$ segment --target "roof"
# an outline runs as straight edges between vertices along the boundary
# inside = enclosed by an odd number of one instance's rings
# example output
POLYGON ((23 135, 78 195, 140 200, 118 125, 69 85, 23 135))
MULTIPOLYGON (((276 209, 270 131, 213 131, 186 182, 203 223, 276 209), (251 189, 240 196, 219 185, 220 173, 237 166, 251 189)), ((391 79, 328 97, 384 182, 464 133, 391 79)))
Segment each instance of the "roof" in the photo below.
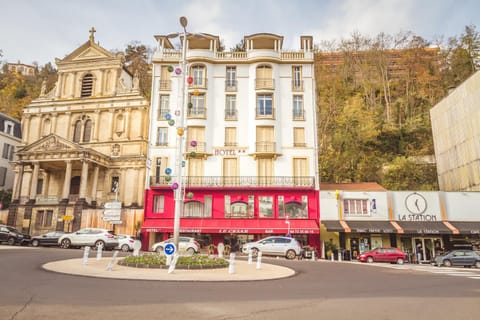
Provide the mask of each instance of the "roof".
POLYGON ((380 185, 375 182, 357 182, 355 183, 320 183, 320 191, 323 190, 339 190, 360 191, 388 191, 380 185))

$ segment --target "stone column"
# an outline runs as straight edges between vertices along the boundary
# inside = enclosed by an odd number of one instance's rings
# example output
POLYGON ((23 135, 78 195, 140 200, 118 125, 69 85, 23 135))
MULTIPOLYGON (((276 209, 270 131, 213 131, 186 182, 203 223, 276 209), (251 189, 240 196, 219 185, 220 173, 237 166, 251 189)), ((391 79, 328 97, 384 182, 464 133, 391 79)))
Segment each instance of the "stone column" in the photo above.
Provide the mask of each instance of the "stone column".
POLYGON ((24 167, 23 164, 21 164, 17 165, 18 168, 18 172, 16 172, 14 182, 12 194, 12 200, 19 200, 21 193, 21 189, 23 178, 24 167))
POLYGON ((115 121, 115 110, 113 109, 111 109, 109 110, 110 114, 110 127, 109 140, 113 140, 113 137, 115 129, 116 124, 115 121))
POLYGON ((97 190, 99 171, 99 165, 95 165, 94 168, 93 182, 92 185, 91 198, 92 202, 96 201, 97 190))
POLYGON ((126 108, 125 111, 125 135, 128 140, 130 140, 130 124, 131 110, 130 108, 126 108))
POLYGON ((62 194, 62 199, 66 199, 68 200, 70 192, 70 187, 72 171, 72 164, 71 160, 67 160, 66 163, 66 167, 64 181, 63 189, 62 194))
POLYGON ((40 165, 38 162, 33 162, 34 166, 31 181, 30 191, 29 200, 35 200, 37 188, 39 171, 40 165))
POLYGON ((31 114, 24 114, 24 120, 22 124, 22 143, 28 143, 29 130, 31 114))
POLYGON ((145 185, 144 181, 145 177, 145 169, 143 168, 139 168, 141 169, 137 169, 137 176, 136 178, 138 181, 139 182, 137 186, 137 201, 138 206, 142 207, 143 205, 144 189, 145 188, 141 187, 145 185))
POLYGON ((65 113, 67 116, 67 131, 66 136, 67 140, 73 141, 73 131, 74 131, 71 124, 71 119, 72 115, 71 112, 67 112, 65 113))
POLYGON ((80 185, 79 198, 81 199, 85 199, 86 197, 87 191, 86 193, 87 188, 88 178, 88 161, 86 160, 82 160, 82 165, 81 178, 80 185))
POLYGON ((100 118, 100 110, 97 109, 94 111, 95 115, 94 113, 93 127, 92 142, 97 142, 99 138, 100 118))
POLYGON ((63 83, 63 79, 64 75, 63 73, 60 73, 58 74, 57 85, 55 89, 55 97, 58 98, 61 96, 61 92, 63 83))
POLYGON ((51 128, 50 133, 58 134, 57 133, 56 127, 58 114, 56 112, 51 114, 51 128))

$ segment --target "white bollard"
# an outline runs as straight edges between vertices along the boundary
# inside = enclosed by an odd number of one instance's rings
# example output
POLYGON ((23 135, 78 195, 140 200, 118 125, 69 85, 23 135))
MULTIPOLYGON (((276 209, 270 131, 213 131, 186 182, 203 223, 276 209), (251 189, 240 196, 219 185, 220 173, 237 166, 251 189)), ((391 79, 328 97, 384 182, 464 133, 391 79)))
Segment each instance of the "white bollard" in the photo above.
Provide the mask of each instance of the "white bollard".
POLYGON ((115 250, 111 260, 108 265, 107 267, 107 271, 111 271, 113 270, 113 266, 117 257, 119 251, 117 250, 115 250))
POLYGON ((340 251, 338 253, 338 261, 341 262, 342 260, 342 255, 340 251))
POLYGON ((313 250, 312 253, 311 260, 314 261, 316 260, 315 256, 315 252, 317 251, 313 250))
POLYGON ((166 255, 166 265, 169 266, 171 265, 172 261, 172 255, 166 255))
POLYGON ((248 254, 248 264, 252 264, 252 258, 253 254, 252 249, 249 249, 248 254))
POLYGON ((332 251, 331 256, 331 261, 334 261, 334 254, 332 251))
POLYGON ((85 246, 82 262, 83 266, 84 265, 88 264, 88 260, 90 249, 90 247, 89 246, 85 246))
POLYGON ((177 261, 179 256, 178 254, 174 254, 174 256, 170 264, 168 271, 169 274, 174 272, 177 261))
POLYGON ((102 259, 103 244, 101 244, 101 245, 97 247, 96 259, 97 261, 102 259))
POLYGON ((229 272, 230 274, 234 274, 235 272, 235 253, 230 253, 229 268, 229 272))
POLYGON ((256 269, 260 270, 261 269, 261 265, 262 253, 261 251, 258 251, 257 260, 256 269))
POLYGON ((223 258, 223 254, 225 247, 223 243, 219 243, 217 246, 218 256, 219 258, 223 258))

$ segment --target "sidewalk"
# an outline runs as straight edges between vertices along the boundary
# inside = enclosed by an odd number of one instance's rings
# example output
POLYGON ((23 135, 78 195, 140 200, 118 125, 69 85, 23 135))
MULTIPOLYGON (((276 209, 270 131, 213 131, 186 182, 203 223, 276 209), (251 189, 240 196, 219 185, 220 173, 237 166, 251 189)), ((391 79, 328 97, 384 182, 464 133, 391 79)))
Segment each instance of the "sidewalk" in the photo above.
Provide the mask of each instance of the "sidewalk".
POLYGON ((177 281, 248 281, 269 280, 289 277, 295 275, 295 271, 289 268, 274 265, 262 262, 261 269, 256 269, 256 262, 249 264, 245 261, 235 260, 234 273, 229 273, 229 268, 196 270, 175 269, 173 273, 168 274, 168 269, 155 269, 126 267, 114 263, 112 271, 106 270, 112 258, 103 258, 99 260, 90 257, 86 265, 82 265, 82 259, 72 259, 52 262, 44 264, 42 267, 47 270, 55 272, 73 275, 104 278, 146 280, 177 281))

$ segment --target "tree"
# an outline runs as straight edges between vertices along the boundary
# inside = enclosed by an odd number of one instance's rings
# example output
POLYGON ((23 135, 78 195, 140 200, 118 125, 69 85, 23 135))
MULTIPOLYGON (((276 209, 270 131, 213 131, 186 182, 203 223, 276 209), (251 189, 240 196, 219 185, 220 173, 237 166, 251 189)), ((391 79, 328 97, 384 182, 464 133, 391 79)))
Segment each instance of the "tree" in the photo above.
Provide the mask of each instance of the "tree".
POLYGON ((150 58, 153 50, 144 45, 137 41, 131 41, 127 46, 124 52, 125 54, 125 65, 128 71, 134 76, 138 76, 139 80, 139 84, 140 90, 147 98, 150 98, 151 92, 151 83, 150 62, 150 58))

